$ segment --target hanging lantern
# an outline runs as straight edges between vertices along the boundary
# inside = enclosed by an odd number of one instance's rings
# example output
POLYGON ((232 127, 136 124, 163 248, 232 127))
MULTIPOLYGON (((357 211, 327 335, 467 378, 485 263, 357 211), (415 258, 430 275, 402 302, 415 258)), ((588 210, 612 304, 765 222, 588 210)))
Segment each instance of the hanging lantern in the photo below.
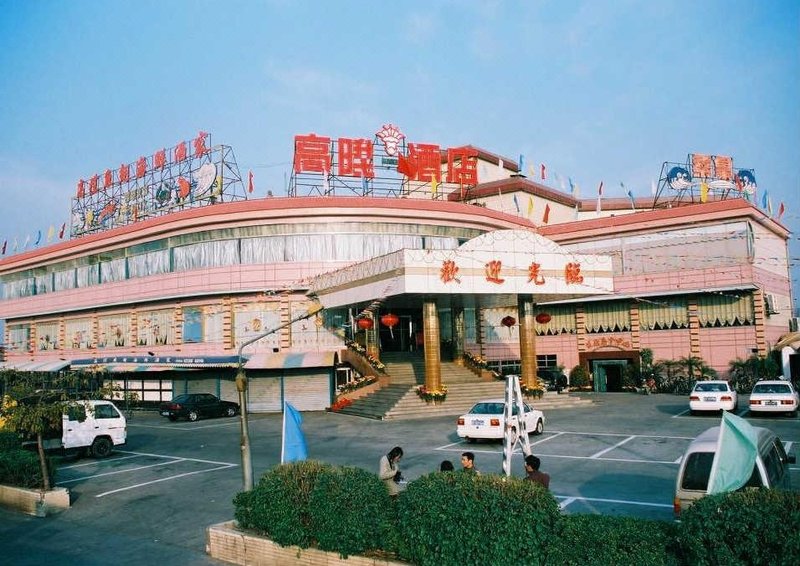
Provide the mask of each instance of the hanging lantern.
POLYGON ((390 331, 390 335, 393 340, 393 327, 399 323, 399 317, 392 313, 387 313, 380 317, 380 321, 384 326, 388 327, 390 331))
POLYGON ((542 324, 547 324, 551 319, 551 315, 545 312, 541 312, 536 315, 535 319, 537 323, 542 324))
POLYGON ((374 324, 373 320, 369 318, 359 318, 356 323, 360 330, 369 330, 373 328, 374 324))
POLYGON ((501 324, 509 328, 515 325, 517 320, 513 317, 511 316, 507 316, 502 319, 501 320, 501 324))

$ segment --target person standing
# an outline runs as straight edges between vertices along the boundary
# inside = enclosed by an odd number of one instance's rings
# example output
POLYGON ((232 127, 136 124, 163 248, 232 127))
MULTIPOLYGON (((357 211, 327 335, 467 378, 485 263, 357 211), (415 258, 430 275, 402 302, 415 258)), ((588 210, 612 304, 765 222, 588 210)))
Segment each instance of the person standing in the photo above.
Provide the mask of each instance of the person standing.
POLYGON ((461 458, 462 471, 473 474, 478 475, 480 474, 479 469, 475 468, 474 461, 475 457, 474 453, 470 452, 463 452, 461 458))
POLYGON ((525 457, 525 463, 526 475, 525 480, 537 483, 543 486, 544 488, 549 489, 550 478, 549 474, 540 471, 540 459, 532 454, 525 457))
POLYGON ((399 462, 403 455, 403 451, 401 447, 397 446, 390 450, 387 454, 381 457, 379 464, 379 476, 386 486, 390 496, 395 497, 398 495, 401 489, 400 484, 402 476, 399 466, 399 462))

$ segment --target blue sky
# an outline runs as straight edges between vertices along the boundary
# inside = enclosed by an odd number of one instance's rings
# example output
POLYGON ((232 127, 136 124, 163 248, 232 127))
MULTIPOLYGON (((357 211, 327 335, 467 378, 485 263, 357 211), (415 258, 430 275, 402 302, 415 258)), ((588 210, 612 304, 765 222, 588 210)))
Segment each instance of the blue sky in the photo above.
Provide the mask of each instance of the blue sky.
POLYGON ((211 133, 213 143, 232 145, 242 174, 254 171, 257 196, 283 192, 291 161, 294 134, 314 132, 335 137, 370 137, 387 121, 398 125, 411 141, 437 143, 444 147, 471 144, 514 158, 523 153, 527 163, 546 163, 549 172, 576 180, 585 196, 594 196, 601 180, 607 196, 623 196, 620 182, 639 196, 647 196, 665 161, 683 162, 693 152, 733 156, 735 167, 754 168, 760 190, 768 190, 775 209, 785 201, 784 223, 792 230, 791 252, 794 280, 800 279, 800 244, 800 1, 782 1, 435 1, 378 2, 198 1, 0 0, 0 241, 19 239, 69 220, 70 202, 78 180, 195 136, 200 129, 211 133))

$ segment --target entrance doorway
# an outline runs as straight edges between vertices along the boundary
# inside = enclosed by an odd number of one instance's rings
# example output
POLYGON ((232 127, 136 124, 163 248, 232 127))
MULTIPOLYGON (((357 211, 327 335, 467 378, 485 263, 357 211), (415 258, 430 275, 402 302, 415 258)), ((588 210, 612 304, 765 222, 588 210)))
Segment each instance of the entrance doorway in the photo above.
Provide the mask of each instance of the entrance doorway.
POLYGON ((379 332, 380 348, 382 352, 415 352, 418 348, 416 337, 417 333, 421 333, 422 327, 421 314, 413 312, 407 309, 393 309, 392 312, 398 316, 399 320, 398 324, 391 329, 378 322, 379 326, 379 332))
POLYGON ((598 392, 621 392, 623 384, 623 372, 628 364, 628 360, 619 360, 592 360, 592 371, 594 378, 594 390, 598 392))

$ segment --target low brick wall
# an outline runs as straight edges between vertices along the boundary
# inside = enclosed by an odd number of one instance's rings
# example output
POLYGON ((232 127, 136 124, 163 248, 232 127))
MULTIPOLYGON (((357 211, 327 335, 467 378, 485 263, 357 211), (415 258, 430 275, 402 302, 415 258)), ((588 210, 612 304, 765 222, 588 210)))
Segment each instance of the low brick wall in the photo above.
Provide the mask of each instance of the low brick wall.
POLYGON ((317 549, 302 549, 295 546, 283 547, 266 538, 238 530, 233 520, 208 527, 206 531, 206 553, 215 559, 244 566, 255 566, 259 565, 282 566, 304 565, 313 566, 328 566, 340 564, 344 566, 408 566, 408 563, 357 556, 351 556, 345 559, 340 558, 339 553, 322 551, 317 549))
POLYGON ((70 508, 70 497, 68 488, 55 488, 46 492, 40 490, 26 489, 16 487, 0 485, 0 505, 38 517, 44 517, 56 511, 70 508))

